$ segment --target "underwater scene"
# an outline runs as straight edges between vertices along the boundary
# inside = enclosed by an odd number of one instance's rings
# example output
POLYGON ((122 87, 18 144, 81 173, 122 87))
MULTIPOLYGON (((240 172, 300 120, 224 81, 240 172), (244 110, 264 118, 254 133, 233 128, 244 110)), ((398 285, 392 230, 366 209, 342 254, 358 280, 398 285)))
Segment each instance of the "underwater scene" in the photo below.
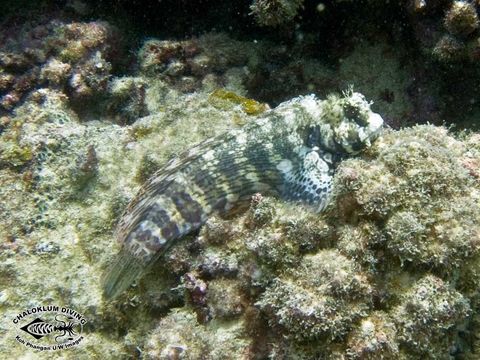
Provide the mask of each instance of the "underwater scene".
POLYGON ((480 0, 451 0, 0 0, 0 359, 118 359, 259 360, 480 359, 480 0))

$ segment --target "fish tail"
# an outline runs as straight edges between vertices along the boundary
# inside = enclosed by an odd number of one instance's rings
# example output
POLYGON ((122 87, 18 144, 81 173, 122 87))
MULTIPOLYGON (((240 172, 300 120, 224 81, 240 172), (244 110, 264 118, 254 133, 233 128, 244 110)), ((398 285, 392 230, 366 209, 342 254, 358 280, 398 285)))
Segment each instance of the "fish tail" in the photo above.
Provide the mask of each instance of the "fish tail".
POLYGON ((113 299, 126 290, 134 281, 138 280, 145 271, 145 264, 142 260, 134 256, 125 249, 122 249, 115 261, 110 267, 103 277, 102 280, 104 297, 107 299, 113 299))
POLYGON ((238 136, 239 140, 231 139, 227 142, 222 141, 216 146, 208 144, 207 148, 202 147, 186 158, 169 164, 154 175, 131 202, 119 223, 116 233, 117 240, 122 244, 123 248, 119 257, 108 271, 103 283, 105 298, 113 298, 128 288, 130 284, 139 279, 157 259, 163 255, 177 240, 194 231, 198 230, 212 213, 223 215, 230 213, 233 209, 249 201, 252 194, 259 192, 266 194, 276 192, 283 179, 276 166, 270 150, 261 147, 238 136))
MULTIPOLYGON (((124 291, 135 281, 139 279, 176 240, 197 229, 204 223, 210 211, 202 206, 200 197, 186 183, 180 184, 175 181, 168 181, 168 184, 161 183, 161 193, 144 201, 137 202, 134 207, 134 211, 125 216, 119 227, 122 230, 117 232, 117 238, 123 245, 120 255, 109 269, 103 281, 105 298, 113 298, 124 291), (127 224, 123 229, 123 223, 127 224)), ((177 173, 177 180, 181 177, 181 173, 177 173)))

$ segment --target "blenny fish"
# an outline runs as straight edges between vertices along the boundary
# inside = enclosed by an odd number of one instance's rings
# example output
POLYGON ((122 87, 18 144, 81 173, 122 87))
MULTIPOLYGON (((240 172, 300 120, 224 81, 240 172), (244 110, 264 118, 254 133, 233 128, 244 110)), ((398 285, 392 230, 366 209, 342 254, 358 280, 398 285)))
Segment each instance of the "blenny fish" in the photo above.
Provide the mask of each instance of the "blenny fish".
POLYGON ((330 198, 332 177, 339 161, 364 149, 378 136, 383 124, 381 116, 373 111, 363 95, 349 90, 340 96, 332 95, 322 101, 311 95, 294 98, 263 114, 243 128, 234 130, 199 144, 167 164, 150 178, 127 207, 116 229, 116 237, 122 246, 122 250, 104 278, 104 293, 107 298, 115 297, 124 291, 137 279, 180 238, 200 228, 213 213, 225 215, 235 208, 249 203, 252 195, 256 193, 276 196, 286 200, 303 203, 321 212, 330 198))

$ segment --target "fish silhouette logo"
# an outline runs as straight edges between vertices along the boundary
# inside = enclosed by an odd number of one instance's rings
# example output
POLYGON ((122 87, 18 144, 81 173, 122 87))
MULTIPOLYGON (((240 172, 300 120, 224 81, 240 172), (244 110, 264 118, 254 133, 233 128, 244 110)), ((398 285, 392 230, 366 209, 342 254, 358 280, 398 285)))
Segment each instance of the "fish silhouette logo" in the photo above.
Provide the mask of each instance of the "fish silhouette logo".
POLYGON ((74 320, 71 316, 66 318, 70 321, 66 322, 59 319, 59 314, 55 318, 56 324, 52 324, 41 319, 37 318, 28 324, 20 328, 22 330, 32 336, 36 339, 40 339, 45 336, 54 333, 59 333, 59 335, 55 337, 55 341, 59 343, 65 342, 61 340, 73 340, 76 333, 75 334, 74 326, 80 323, 70 320, 74 320))
POLYGON ((39 350, 59 350, 64 349, 78 345, 83 339, 82 333, 84 324, 86 323, 86 319, 81 314, 74 310, 65 307, 51 306, 39 306, 19 313, 13 320, 14 323, 23 334, 28 334, 25 339, 20 335, 16 335, 16 341, 28 347, 39 350))

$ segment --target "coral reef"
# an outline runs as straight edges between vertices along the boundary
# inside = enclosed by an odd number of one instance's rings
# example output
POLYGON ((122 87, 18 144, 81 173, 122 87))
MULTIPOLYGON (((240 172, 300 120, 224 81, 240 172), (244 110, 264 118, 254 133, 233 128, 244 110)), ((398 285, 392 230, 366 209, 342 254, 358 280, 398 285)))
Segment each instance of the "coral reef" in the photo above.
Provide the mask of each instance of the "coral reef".
POLYGON ((269 285, 256 304, 269 318, 270 326, 281 326, 283 331, 291 338, 300 341, 316 340, 321 339, 331 340, 342 338, 357 320, 364 316, 370 307, 372 299, 372 289, 365 276, 356 269, 354 263, 335 250, 323 250, 314 255, 303 257, 300 267, 297 267, 292 278, 276 279, 269 285))
MULTIPOLYGON (((432 126, 418 126, 410 129, 388 132, 375 143, 362 158, 348 160, 341 165, 336 180, 336 195, 324 217, 320 217, 301 208, 256 195, 247 214, 232 220, 210 219, 192 246, 187 244, 190 269, 197 272, 192 279, 202 288, 200 292, 190 285, 184 285, 188 297, 185 306, 197 314, 188 321, 190 329, 201 337, 213 327, 218 331, 228 331, 233 322, 249 334, 236 358, 249 358, 253 354, 278 358, 306 358, 339 356, 357 359, 366 358, 448 358, 455 355, 473 356, 475 350, 464 333, 471 325, 471 315, 478 307, 479 291, 471 274, 478 274, 479 238, 479 187, 471 165, 480 158, 479 146, 472 146, 478 136, 474 134, 461 139, 452 138, 445 129, 432 126), (414 214, 425 214, 425 221, 406 214, 408 210, 414 214), (404 242, 394 240, 401 232, 404 242), (466 211, 470 216, 458 215, 457 211, 466 211), (421 229, 423 237, 419 237, 417 228, 421 229)), ((160 350, 180 345, 186 356, 193 356, 199 347, 186 338, 161 342, 160 350)), ((178 330, 168 326, 162 336, 178 334, 178 330)), ((215 337, 207 336, 202 344, 216 344, 215 337)), ((150 341, 160 341, 154 332, 150 341)), ((203 348, 208 355, 213 353, 203 348)))
POLYGON ((261 48, 259 45, 234 40, 225 34, 219 33, 211 33, 183 41, 176 41, 151 39, 144 42, 138 53, 138 62, 142 74, 151 77, 159 77, 183 92, 191 92, 204 88, 212 91, 220 87, 225 87, 238 92, 238 86, 228 85, 238 78, 246 77, 246 66, 254 67, 261 48))
MULTIPOLYGON (((479 237, 478 184, 466 166, 480 155, 470 144, 474 139, 457 140, 448 135, 445 129, 428 126, 387 133, 374 144, 363 159, 352 159, 342 163, 337 178, 336 197, 324 218, 267 198, 255 197, 251 208, 244 216, 232 221, 210 220, 201 233, 191 259, 191 269, 203 269, 200 275, 205 293, 200 301, 187 302, 196 309, 197 319, 190 322, 191 326, 208 318, 205 327, 218 326, 224 315, 212 310, 218 303, 209 296, 210 283, 215 294, 217 280, 222 282, 222 292, 236 295, 224 307, 230 309, 228 318, 241 319, 246 331, 256 334, 266 325, 271 331, 264 338, 245 346, 245 350, 281 358, 307 358, 337 355, 353 358, 415 358, 423 356, 443 358, 446 353, 467 353, 472 350, 460 338, 468 325, 473 306, 479 294, 474 284, 464 285, 458 282, 459 274, 472 271, 479 252, 479 237), (212 250, 217 254, 217 261, 226 260, 234 254, 236 271, 226 273, 211 269, 220 266, 210 261, 212 250), (412 226, 427 228, 425 236, 410 244, 417 235, 412 226), (404 215, 409 206, 411 212, 429 217, 424 221, 404 215), (396 243, 393 234, 398 232, 410 237, 396 243), (456 201, 459 207, 471 215, 458 215, 456 201), (317 348, 309 341, 321 339, 317 348), (252 320, 252 311, 263 315, 252 320), (390 223, 397 218, 405 219, 399 223, 390 223), (262 324, 262 316, 269 325, 262 324), (209 315, 204 317, 206 307, 209 315)), ((182 346, 189 346, 185 339, 182 346)))
POLYGON ((99 21, 87 23, 58 20, 54 19, 39 23, 32 27, 25 26, 16 33, 10 33, 8 37, 2 38, 2 45, 0 51, 0 113, 4 114, 14 109, 17 104, 28 96, 31 92, 43 87, 51 87, 68 95, 71 101, 84 104, 92 101, 107 89, 109 77, 113 67, 119 63, 122 56, 120 38, 117 29, 105 22, 99 21))
POLYGON ((393 310, 394 316, 399 334, 399 341, 407 347, 412 354, 418 353, 432 357, 437 357, 438 355, 435 349, 450 349, 455 339, 456 333, 470 314, 470 308, 469 301, 459 293, 451 288, 440 279, 428 274, 416 282, 403 297, 398 307, 393 310))
MULTIPOLYGON (((315 60, 324 53, 329 60, 336 59, 340 70, 351 49, 358 48, 358 54, 351 54, 361 57, 359 66, 350 62, 356 69, 350 73, 362 83, 373 78, 383 87, 372 94, 369 86, 361 90, 386 107, 391 114, 385 116, 388 123, 395 128, 420 122, 428 122, 441 125, 444 120, 461 126, 476 127, 479 108, 474 95, 479 80, 478 61, 480 52, 479 36, 478 1, 412 1, 394 2, 366 1, 333 1, 316 4, 305 2, 301 16, 296 17, 295 26, 291 26, 292 21, 275 24, 283 44, 290 42, 290 51, 286 49, 282 55, 272 50, 271 57, 266 59, 269 66, 262 72, 254 72, 253 80, 266 85, 268 89, 260 89, 268 95, 282 95, 287 89, 295 87, 298 93, 303 93, 304 89, 312 89, 320 93, 326 88, 332 87, 338 91, 338 81, 345 81, 324 70, 319 71, 322 65, 306 61, 312 48, 317 49, 315 60), (302 54, 300 61, 278 64, 275 58, 280 55, 282 59, 294 58, 297 53, 302 54), (372 50, 382 53, 366 53, 368 41, 373 45, 372 50), (460 120, 455 112, 456 107, 465 109, 460 120), (377 44, 384 42, 387 37, 387 45, 381 51, 377 44), (393 79, 387 65, 396 67, 393 79), (360 66, 365 61, 373 66, 360 66)), ((258 5, 263 18, 286 19, 277 13, 276 7, 262 7, 258 5)), ((263 97, 259 90, 254 96, 270 102, 271 98, 263 97)), ((262 24, 255 12, 257 23, 262 24)), ((354 79, 346 78, 354 84, 354 79)))
POLYGON ((445 273, 459 267, 465 259, 476 251, 478 238, 477 230, 474 224, 477 220, 475 188, 474 178, 466 171, 462 158, 458 159, 462 151, 467 151, 462 144, 446 136, 442 130, 428 127, 418 127, 414 129, 404 130, 405 136, 390 143, 383 144, 390 149, 382 159, 383 163, 366 170, 379 175, 379 182, 362 183, 361 177, 364 172, 360 168, 363 164, 356 162, 354 166, 349 167, 349 161, 345 162, 337 177, 338 183, 337 189, 345 189, 344 199, 340 199, 343 209, 347 215, 355 211, 349 208, 350 204, 356 208, 360 203, 361 213, 368 217, 383 219, 384 239, 387 249, 405 265, 410 262, 427 265, 445 273), (398 186, 398 176, 402 177, 402 183, 412 188, 407 189, 398 186), (421 140, 413 134, 423 133, 425 139, 421 140), (352 199, 352 189, 355 195, 352 199), (387 196, 381 194, 392 194, 387 196), (358 188, 354 187, 363 184, 358 188))
MULTIPOLYGON (((212 105, 208 94, 179 94, 168 108, 122 128, 114 123, 80 122, 59 93, 44 91, 37 95, 32 94, 11 119, 13 124, 27 114, 36 114, 36 120, 23 125, 16 140, 32 152, 20 165, 9 164, 1 169, 2 225, 1 281, 18 284, 3 290, 1 306, 8 318, 32 302, 62 302, 83 311, 89 322, 88 343, 70 356, 87 358, 108 348, 104 358, 137 356, 139 351, 148 358, 252 358, 256 356, 280 358, 306 358, 340 356, 352 358, 394 358, 441 357, 449 352, 474 356, 473 343, 464 336, 465 330, 477 325, 469 320, 480 304, 477 284, 480 224, 478 173, 480 150, 476 133, 456 140, 442 128, 427 125, 385 133, 362 157, 343 161, 335 178, 336 193, 326 214, 321 216, 298 206, 256 194, 247 213, 232 219, 211 218, 198 235, 182 240, 143 281, 113 304, 102 301, 98 278, 113 255, 112 228, 124 205, 152 169, 144 164, 159 164, 178 151, 201 139, 238 125, 235 117, 247 123, 250 116, 240 107, 223 108, 212 105), (44 280, 53 267, 65 275, 44 280)), ((12 349, 6 335, 0 345, 4 354, 28 351, 23 348, 12 349)), ((171 94, 166 90, 159 103, 164 104, 171 94)), ((0 329, 4 335, 13 331, 7 324, 0 329)))
POLYGON ((453 35, 466 36, 478 29, 479 25, 479 21, 475 5, 469 2, 465 1, 453 1, 445 15, 444 20, 444 24, 447 30, 453 35))

